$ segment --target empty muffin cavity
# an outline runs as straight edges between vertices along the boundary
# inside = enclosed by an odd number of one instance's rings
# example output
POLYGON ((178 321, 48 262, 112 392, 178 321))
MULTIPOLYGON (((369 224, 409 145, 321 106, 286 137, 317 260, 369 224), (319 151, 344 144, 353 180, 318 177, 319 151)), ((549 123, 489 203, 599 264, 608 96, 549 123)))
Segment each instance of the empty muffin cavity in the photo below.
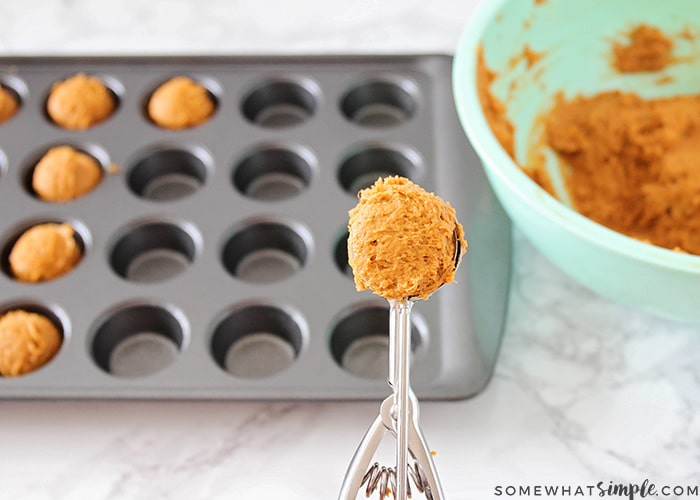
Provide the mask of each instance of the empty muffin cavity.
POLYGON ((237 190, 248 197, 265 201, 274 201, 288 199, 301 193, 309 186, 316 166, 316 159, 312 152, 300 146, 271 144, 259 146, 245 156, 236 166, 233 173, 233 183, 237 190))
POLYGON ((252 303, 233 308, 225 314, 215 327, 211 341, 211 353, 216 362, 223 370, 239 378, 253 379, 268 377, 284 371, 293 365, 301 352, 308 334, 308 329, 302 316, 296 311, 290 308, 266 303, 252 303))
MULTIPOLYGON (((347 372, 359 377, 367 379, 386 379, 388 375, 389 343, 389 307, 366 303, 353 306, 339 315, 334 322, 330 336, 330 346, 331 354, 336 363, 347 372)), ((414 313, 411 318, 411 351, 413 360, 418 360, 426 352, 428 335, 427 327, 419 314, 414 313)))
POLYGON ((376 77, 361 82, 353 86, 341 99, 340 108, 345 117, 358 125, 366 127, 388 127, 398 125, 409 120, 416 111, 418 90, 415 84, 410 80, 403 78, 376 77))
POLYGON ((310 79, 302 78, 278 78, 261 83, 254 87, 244 98, 242 104, 242 113, 248 121, 265 128, 284 128, 300 124, 312 117, 317 109, 320 90, 317 84, 310 79))
POLYGON ((182 273, 191 265, 199 251, 202 239, 196 228, 190 223, 149 220, 135 223, 121 230, 114 239, 110 255, 110 263, 114 271, 123 278, 130 281, 142 283, 155 283, 165 281, 175 277, 182 273))
POLYGON ((189 327, 184 315, 176 307, 147 303, 123 305, 104 315, 95 328, 92 339, 91 353, 95 362, 102 370, 117 377, 128 378, 138 378, 158 373, 172 364, 184 348, 189 337, 189 327))
POLYGON ((354 195, 360 190, 369 187, 380 177, 397 175, 411 179, 416 179, 421 172, 423 163, 420 154, 406 146, 391 144, 367 144, 355 147, 344 156, 338 171, 338 181, 345 191, 354 195))
POLYGON ((278 221, 271 219, 257 219, 243 224, 234 230, 223 246, 222 259, 225 268, 231 275, 244 281, 261 284, 278 282, 287 278, 298 272, 306 263, 310 255, 312 238, 308 230, 300 224, 278 221))
POLYGON ((210 154, 201 147, 175 147, 165 146, 152 149, 141 154, 133 163, 127 175, 127 183, 132 192, 142 198, 154 201, 172 201, 184 198, 199 190, 205 183, 213 162, 210 154))

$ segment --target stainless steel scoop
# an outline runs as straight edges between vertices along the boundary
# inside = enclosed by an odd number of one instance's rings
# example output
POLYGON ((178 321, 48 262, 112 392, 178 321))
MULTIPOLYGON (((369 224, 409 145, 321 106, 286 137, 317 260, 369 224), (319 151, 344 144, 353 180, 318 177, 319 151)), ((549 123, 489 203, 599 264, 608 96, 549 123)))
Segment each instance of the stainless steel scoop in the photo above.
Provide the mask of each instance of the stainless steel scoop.
POLYGON ((354 500, 363 486, 366 498, 377 490, 380 500, 391 496, 395 499, 404 500, 414 495, 409 478, 417 491, 424 494, 428 500, 441 500, 443 495, 431 454, 420 429, 418 401, 410 387, 410 317, 413 301, 408 299, 390 300, 390 324, 389 383, 393 393, 382 402, 379 415, 370 427, 353 456, 340 491, 339 500, 354 500), (370 464, 380 443, 387 432, 396 438, 396 467, 387 468, 376 463, 370 464), (402 475, 396 471, 405 471, 402 475))
MULTIPOLYGON (((354 500, 364 485, 366 498, 377 490, 380 500, 390 496, 398 500, 405 500, 413 496, 412 485, 429 500, 443 500, 443 493, 431 454, 420 428, 418 400, 410 387, 411 321, 410 316, 413 304, 413 298, 389 300, 390 310, 389 337, 389 383, 393 393, 382 402, 379 415, 368 430, 353 456, 341 488, 339 500, 354 500), (396 466, 391 468, 370 463, 380 443, 387 432, 396 438, 396 466)), ((455 230, 455 270, 461 261, 461 248, 459 236, 455 230)))

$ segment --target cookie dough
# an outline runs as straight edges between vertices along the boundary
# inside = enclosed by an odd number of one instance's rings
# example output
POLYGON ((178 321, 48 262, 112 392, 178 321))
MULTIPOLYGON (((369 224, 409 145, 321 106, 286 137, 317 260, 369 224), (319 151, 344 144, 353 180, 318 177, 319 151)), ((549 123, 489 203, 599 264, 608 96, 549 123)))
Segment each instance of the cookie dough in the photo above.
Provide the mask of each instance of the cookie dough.
POLYGON ((349 212, 349 230, 348 247, 349 263, 353 271, 357 291, 368 289, 387 299, 427 298, 442 285, 453 282, 456 268, 455 255, 461 257, 467 249, 463 228, 457 221, 455 211, 448 203, 405 178, 396 176, 378 179, 372 187, 360 191, 358 205, 349 212))
POLYGON ((152 121, 163 128, 175 130, 188 128, 200 125, 208 120, 214 112, 215 104, 208 93, 205 87, 184 76, 179 76, 171 79, 157 88, 149 100, 148 105, 148 115, 152 121))
POLYGON ((11 92, 0 85, 0 124, 10 119, 17 111, 19 106, 17 101, 15 97, 11 92))
POLYGON ((58 82, 53 86, 47 101, 47 111, 51 119, 58 125, 67 129, 76 130, 83 130, 102 122, 111 116, 116 106, 115 100, 110 92, 100 79, 79 73, 63 81, 58 82))
POLYGON ((102 176, 102 168, 94 158, 69 146, 59 146, 51 149, 42 157, 35 167, 32 177, 32 187, 37 196, 45 201, 58 202, 66 202, 80 197, 91 191, 100 183, 102 176))
POLYGON ((66 274, 74 268, 83 256, 81 250, 75 239, 73 226, 67 224, 46 223, 34 226, 23 233, 14 245, 9 255, 9 263, 12 274, 17 280, 32 283, 50 280, 66 274))
POLYGON ((42 315, 21 310, 14 310, 0 316, 0 375, 7 377, 14 377, 34 371, 44 365, 53 358, 60 348, 62 341, 62 336, 54 325, 49 319, 42 315))

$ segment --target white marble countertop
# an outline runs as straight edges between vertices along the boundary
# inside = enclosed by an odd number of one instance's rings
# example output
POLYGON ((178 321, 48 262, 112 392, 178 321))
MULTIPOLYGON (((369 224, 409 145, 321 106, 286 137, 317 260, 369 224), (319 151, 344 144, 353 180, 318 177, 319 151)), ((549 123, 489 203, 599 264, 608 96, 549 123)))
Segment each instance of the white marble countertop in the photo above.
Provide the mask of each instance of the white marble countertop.
MULTIPOLYGON (((573 493, 548 496, 561 499, 600 481, 641 484, 646 478, 658 487, 700 485, 700 333, 697 328, 666 322, 617 305, 578 286, 551 265, 516 232, 514 280, 506 332, 494 379, 482 394, 464 402, 422 403, 421 421, 441 477, 447 499, 455 500, 498 498, 497 486, 504 488, 502 497, 535 498, 506 495, 505 486, 571 486, 573 493)), ((353 451, 378 410, 378 403, 290 402, 92 402, 0 401, 0 499, 112 499, 275 499, 335 499, 353 451)), ((0 2, 0 55, 49 54, 191 54, 452 52, 475 0, 399 0, 342 2, 330 0, 153 0, 28 0, 0 2)), ((688 495, 667 495, 660 498, 696 498, 688 495)))

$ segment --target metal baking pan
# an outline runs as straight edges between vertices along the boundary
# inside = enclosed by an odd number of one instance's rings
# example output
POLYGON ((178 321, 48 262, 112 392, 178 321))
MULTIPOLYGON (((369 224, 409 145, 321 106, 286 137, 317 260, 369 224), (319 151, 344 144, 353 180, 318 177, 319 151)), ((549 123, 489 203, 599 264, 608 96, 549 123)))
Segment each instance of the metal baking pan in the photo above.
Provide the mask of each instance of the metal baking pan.
POLYGON ((446 55, 409 55, 405 56, 0 58, 0 83, 21 98, 20 112, 0 127, 0 240, 3 271, 0 275, 0 314, 16 307, 42 312, 55 322, 64 335, 62 348, 52 361, 35 372, 16 378, 0 378, 0 398, 327 399, 374 399, 387 394, 388 304, 369 292, 356 293, 346 261, 347 211, 356 204, 356 192, 384 174, 403 174, 452 203, 465 229, 470 247, 453 283, 414 307, 412 384, 418 396, 425 399, 462 399, 478 393, 487 384, 496 360, 506 314, 511 258, 510 225, 457 121, 451 86, 451 57, 446 55), (70 274, 38 285, 14 281, 6 262, 13 241, 34 223, 70 221, 85 252, 82 261, 70 274), (89 195, 66 204, 41 202, 30 190, 31 168, 47 149, 65 143, 91 154, 106 168, 103 182, 89 195), (79 72, 97 76, 107 84, 119 105, 109 120, 85 131, 67 131, 50 122, 44 107, 53 83, 79 72), (217 104, 214 116, 206 124, 180 132, 158 128, 146 117, 146 100, 158 85, 179 74, 203 83, 217 104))

